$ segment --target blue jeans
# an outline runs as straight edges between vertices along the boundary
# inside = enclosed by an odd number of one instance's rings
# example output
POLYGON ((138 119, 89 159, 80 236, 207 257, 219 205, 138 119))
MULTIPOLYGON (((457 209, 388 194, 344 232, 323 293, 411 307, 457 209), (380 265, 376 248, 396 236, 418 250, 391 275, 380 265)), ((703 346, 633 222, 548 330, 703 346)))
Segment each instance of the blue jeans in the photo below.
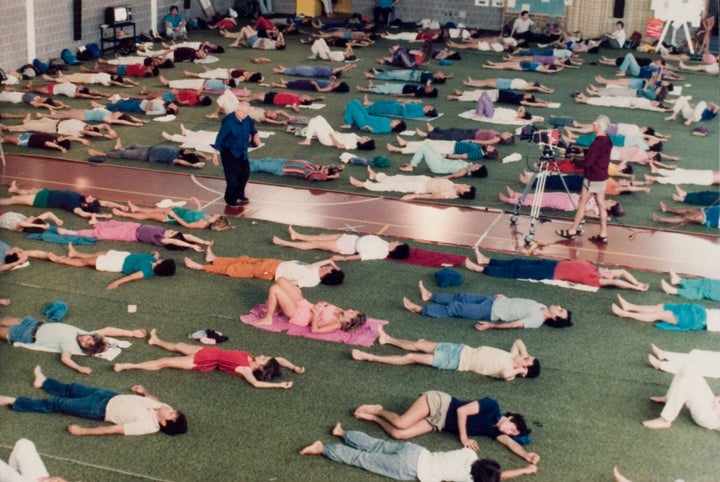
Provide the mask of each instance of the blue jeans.
POLYGON ((625 57, 622 63, 619 68, 623 72, 625 72, 632 76, 637 77, 640 73, 640 67, 632 53, 628 53, 625 57))
POLYGON ((478 320, 490 320, 492 307, 495 301, 495 297, 478 294, 463 292, 455 294, 432 294, 431 301, 435 303, 423 306, 422 311, 422 315, 437 318, 444 317, 453 317, 478 320))
POLYGON ((345 444, 336 444, 326 445, 323 451, 323 455, 332 460, 361 468, 370 472, 383 475, 398 480, 416 480, 418 460, 420 455, 424 449, 420 446, 409 442, 394 442, 377 439, 359 431, 347 431, 344 436, 345 444))
POLYGON ((13 405, 13 411, 24 412, 51 413, 60 412, 94 420, 104 420, 107 403, 118 394, 109 390, 89 386, 78 383, 65 384, 48 377, 41 388, 53 396, 47 399, 31 399, 27 397, 17 397, 13 405))

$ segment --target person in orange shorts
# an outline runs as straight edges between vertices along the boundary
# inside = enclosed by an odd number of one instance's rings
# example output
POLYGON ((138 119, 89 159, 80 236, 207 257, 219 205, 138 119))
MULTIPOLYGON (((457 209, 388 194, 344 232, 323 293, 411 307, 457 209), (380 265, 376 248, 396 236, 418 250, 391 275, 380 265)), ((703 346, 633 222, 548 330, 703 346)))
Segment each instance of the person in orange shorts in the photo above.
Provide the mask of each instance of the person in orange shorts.
POLYGON ((285 278, 302 288, 316 286, 321 283, 327 285, 337 285, 342 284, 344 277, 344 272, 337 266, 333 260, 329 259, 310 264, 295 260, 286 261, 269 258, 252 258, 247 256, 233 257, 217 257, 208 246, 205 258, 207 264, 203 265, 194 261, 188 257, 185 258, 185 266, 191 269, 229 276, 235 278, 253 278, 267 280, 277 280, 281 278, 285 278))

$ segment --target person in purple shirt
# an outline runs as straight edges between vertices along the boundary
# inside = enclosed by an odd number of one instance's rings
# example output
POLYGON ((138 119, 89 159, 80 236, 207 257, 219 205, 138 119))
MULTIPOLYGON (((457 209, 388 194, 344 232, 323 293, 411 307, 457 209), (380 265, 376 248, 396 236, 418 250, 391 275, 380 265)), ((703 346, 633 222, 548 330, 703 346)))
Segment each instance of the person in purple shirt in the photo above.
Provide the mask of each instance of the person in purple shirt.
POLYGON ((166 229, 160 226, 150 225, 143 225, 139 223, 110 220, 103 222, 99 221, 91 222, 92 229, 74 230, 63 228, 57 228, 58 234, 80 236, 103 240, 133 242, 142 242, 165 247, 171 250, 193 249, 197 252, 203 252, 203 246, 211 246, 213 241, 207 241, 190 234, 185 234, 173 229, 166 229))
POLYGON ((573 239, 578 233, 579 226, 585 215, 586 206, 589 199, 593 195, 599 210, 600 233, 589 237, 590 241, 606 244, 608 240, 607 235, 607 211, 605 205, 605 186, 609 177, 608 169, 612 147, 612 143, 607 133, 610 123, 608 116, 600 115, 592 124, 596 137, 586 152, 582 164, 584 179, 578 206, 572 226, 568 229, 556 230, 557 235, 566 239, 573 239))

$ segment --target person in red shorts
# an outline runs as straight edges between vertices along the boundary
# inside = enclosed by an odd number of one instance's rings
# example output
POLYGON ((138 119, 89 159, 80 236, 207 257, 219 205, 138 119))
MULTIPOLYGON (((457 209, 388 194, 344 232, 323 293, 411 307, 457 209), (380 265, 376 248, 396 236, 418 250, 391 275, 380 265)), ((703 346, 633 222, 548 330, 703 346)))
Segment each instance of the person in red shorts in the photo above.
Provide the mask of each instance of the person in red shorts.
POLYGON ((238 98, 241 100, 261 102, 265 104, 285 106, 292 108, 295 112, 299 112, 299 106, 307 106, 312 104, 313 102, 323 100, 324 96, 314 98, 307 95, 301 95, 289 92, 268 92, 266 93, 260 93, 252 96, 238 98))
POLYGON ((564 281, 600 288, 609 286, 624 289, 630 289, 640 291, 647 291, 650 286, 646 283, 642 283, 626 270, 622 269, 611 269, 598 267, 586 260, 578 259, 563 261, 533 258, 529 259, 517 258, 506 260, 490 259, 484 255, 475 247, 476 263, 467 258, 465 266, 470 270, 483 273, 490 276, 520 279, 543 280, 548 279, 564 281))
POLYGON ((184 356, 163 358, 137 363, 116 363, 113 368, 117 373, 126 370, 138 370, 155 371, 167 368, 200 371, 211 371, 216 369, 242 377, 246 381, 255 388, 278 388, 289 389, 293 386, 293 381, 270 382, 281 375, 281 366, 301 375, 306 369, 295 365, 284 358, 261 355, 255 356, 243 351, 227 350, 215 347, 207 347, 191 345, 183 342, 174 343, 161 340, 157 335, 156 330, 152 328, 147 344, 157 346, 168 351, 182 354, 184 356))

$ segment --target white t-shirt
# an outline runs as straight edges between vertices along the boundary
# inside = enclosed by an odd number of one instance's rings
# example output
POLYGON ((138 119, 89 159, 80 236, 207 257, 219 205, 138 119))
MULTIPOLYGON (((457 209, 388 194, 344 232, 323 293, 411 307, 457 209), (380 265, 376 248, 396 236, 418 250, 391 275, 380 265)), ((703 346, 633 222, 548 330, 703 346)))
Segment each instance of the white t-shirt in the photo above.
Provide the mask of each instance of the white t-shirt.
POLYGON ((57 134, 65 136, 71 136, 80 137, 83 130, 87 125, 85 122, 75 119, 65 119, 59 121, 57 125, 57 134))
POLYGON ((361 260, 372 260, 383 259, 387 257, 389 253, 389 243, 378 237, 373 235, 367 235, 359 238, 356 245, 357 252, 360 256, 361 260))
POLYGON ((275 277, 275 281, 282 277, 283 277, 298 284, 299 288, 314 287, 320 283, 319 271, 317 267, 312 267, 308 264, 298 261, 292 261, 285 261, 279 264, 276 270, 275 277))
POLYGON ((159 408, 167 405, 158 401, 143 396, 135 395, 118 395, 110 399, 106 407, 105 417, 105 421, 118 425, 123 425, 124 431, 124 435, 142 435, 154 433, 159 431, 159 425, 155 411, 159 408))
POLYGON ((74 84, 67 82, 55 84, 53 91, 55 95, 64 95, 68 97, 74 98, 76 96, 76 92, 77 86, 74 84))
POLYGON ((514 32, 517 34, 521 34, 529 31, 532 26, 534 26, 534 22, 530 18, 524 19, 521 17, 519 17, 514 21, 513 26, 514 32))
POLYGON ((446 452, 431 452, 427 450, 423 450, 418 458, 417 473, 418 480, 422 482, 471 482, 472 480, 470 472, 472 464, 478 459, 476 452, 468 448, 464 448, 446 452))
POLYGON ((111 86, 111 74, 102 72, 104 73, 92 73, 90 79, 92 84, 99 84, 107 86, 111 86))
POLYGON ((713 332, 720 332, 720 309, 706 309, 706 330, 713 332))

